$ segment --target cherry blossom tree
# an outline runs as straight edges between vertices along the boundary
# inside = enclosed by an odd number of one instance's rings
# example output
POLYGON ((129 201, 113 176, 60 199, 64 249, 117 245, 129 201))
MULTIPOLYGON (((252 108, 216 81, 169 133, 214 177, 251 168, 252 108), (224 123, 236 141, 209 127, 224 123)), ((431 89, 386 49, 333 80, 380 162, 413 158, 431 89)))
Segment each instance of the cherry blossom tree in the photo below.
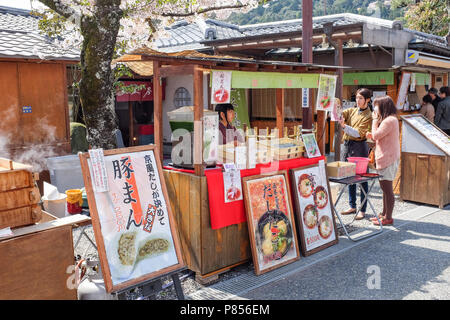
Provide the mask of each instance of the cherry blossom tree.
POLYGON ((88 141, 92 148, 110 149, 117 147, 114 133, 118 126, 114 108, 114 87, 115 77, 111 65, 113 58, 141 46, 153 47, 153 40, 163 34, 165 26, 179 19, 192 20, 210 13, 214 12, 217 19, 224 19, 234 10, 244 11, 249 10, 268 0, 91 0, 38 0, 50 9, 40 13, 46 16, 41 22, 41 28, 50 35, 61 36, 60 45, 64 47, 79 47, 81 51, 81 80, 79 84, 80 99, 88 134, 88 141))

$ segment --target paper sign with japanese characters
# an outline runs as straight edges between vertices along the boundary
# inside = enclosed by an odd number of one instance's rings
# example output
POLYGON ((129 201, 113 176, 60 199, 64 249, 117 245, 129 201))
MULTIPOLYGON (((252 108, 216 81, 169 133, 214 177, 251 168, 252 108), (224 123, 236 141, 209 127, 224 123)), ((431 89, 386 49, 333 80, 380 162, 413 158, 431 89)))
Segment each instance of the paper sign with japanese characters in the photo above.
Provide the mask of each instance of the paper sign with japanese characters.
POLYGON ((212 71, 212 78, 211 103, 213 104, 230 103, 231 91, 231 78, 232 74, 231 71, 212 71))
POLYGON ((320 74, 319 80, 318 93, 316 104, 316 110, 330 111, 333 110, 333 106, 335 102, 336 83, 337 79, 337 75, 330 75, 320 74))
MULTIPOLYGON (((169 204, 161 182, 163 178, 158 169, 154 150, 114 154, 104 156, 104 163, 107 174, 108 192, 100 192, 89 190, 95 201, 88 200, 90 207, 95 202, 93 219, 99 219, 101 236, 103 241, 106 261, 103 261, 102 270, 108 269, 113 287, 136 279, 140 279, 169 267, 177 265, 181 262, 177 253, 178 244, 173 231, 174 225, 168 208, 169 204)), ((94 173, 91 159, 87 158, 87 163, 90 175, 94 173)), ((94 229, 95 233, 100 231, 94 229)))

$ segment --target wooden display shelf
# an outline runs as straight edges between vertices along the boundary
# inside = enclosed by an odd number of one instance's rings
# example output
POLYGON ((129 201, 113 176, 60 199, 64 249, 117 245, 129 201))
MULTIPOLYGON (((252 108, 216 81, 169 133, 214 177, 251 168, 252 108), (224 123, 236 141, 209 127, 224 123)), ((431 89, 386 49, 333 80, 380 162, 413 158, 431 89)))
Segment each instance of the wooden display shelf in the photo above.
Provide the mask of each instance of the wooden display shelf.
POLYGON ((208 201, 208 190, 206 178, 187 173, 168 170, 163 170, 172 210, 176 218, 182 249, 187 267, 201 277, 207 277, 218 271, 247 262, 251 259, 250 247, 247 223, 242 223, 215 230, 211 229, 210 215, 208 201))

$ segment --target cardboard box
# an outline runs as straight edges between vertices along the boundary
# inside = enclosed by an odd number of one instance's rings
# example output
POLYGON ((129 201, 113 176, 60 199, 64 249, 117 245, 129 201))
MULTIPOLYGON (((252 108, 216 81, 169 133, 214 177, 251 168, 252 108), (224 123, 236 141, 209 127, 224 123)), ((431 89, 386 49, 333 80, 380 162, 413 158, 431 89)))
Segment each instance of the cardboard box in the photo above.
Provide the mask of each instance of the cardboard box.
POLYGON ((356 175, 356 165, 357 164, 348 162, 337 161, 335 162, 327 163, 327 174, 329 178, 340 179, 346 178, 352 176, 356 175))

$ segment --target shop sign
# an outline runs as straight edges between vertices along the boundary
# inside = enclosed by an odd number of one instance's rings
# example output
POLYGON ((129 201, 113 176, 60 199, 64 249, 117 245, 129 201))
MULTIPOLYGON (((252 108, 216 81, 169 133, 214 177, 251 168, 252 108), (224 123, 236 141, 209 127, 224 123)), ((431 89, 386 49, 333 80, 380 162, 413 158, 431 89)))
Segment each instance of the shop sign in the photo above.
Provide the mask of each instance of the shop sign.
POLYGON ((232 71, 212 71, 212 88, 211 93, 212 95, 211 100, 212 104, 230 103, 231 91, 231 79, 232 71))
POLYGON ((406 52, 405 63, 407 63, 412 64, 417 62, 419 58, 420 54, 418 51, 412 50, 407 50, 406 52))
POLYGON ((104 151, 103 157, 96 156, 92 159, 87 152, 79 156, 85 181, 99 180, 98 184, 107 184, 98 192, 96 186, 87 183, 86 188, 96 237, 99 247, 99 255, 107 292, 115 292, 151 279, 182 267, 182 260, 179 241, 172 216, 159 158, 155 153, 155 146, 145 146, 135 149, 121 149, 104 151), (99 164, 97 169, 94 161, 99 164))
POLYGON ((140 102, 145 101, 153 101, 153 82, 143 81, 120 81, 123 85, 131 89, 135 88, 134 92, 129 92, 123 91, 118 88, 116 95, 117 102, 140 101, 140 102))

